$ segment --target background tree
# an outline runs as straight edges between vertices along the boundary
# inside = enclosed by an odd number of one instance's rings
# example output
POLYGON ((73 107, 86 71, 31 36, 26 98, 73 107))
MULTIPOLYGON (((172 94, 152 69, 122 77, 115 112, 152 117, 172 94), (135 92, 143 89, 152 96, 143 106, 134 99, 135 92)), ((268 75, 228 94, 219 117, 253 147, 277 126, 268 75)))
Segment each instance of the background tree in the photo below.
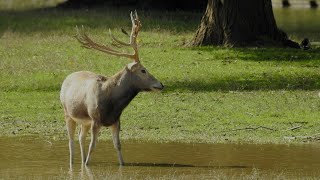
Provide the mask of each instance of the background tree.
POLYGON ((318 4, 316 0, 310 0, 310 7, 313 8, 317 8, 318 6, 318 4))
POLYGON ((289 7, 291 4, 290 5, 289 0, 282 0, 282 6, 285 7, 289 7))
POLYGON ((194 46, 207 45, 216 45, 239 46, 260 46, 271 45, 273 46, 278 45, 299 48, 300 45, 288 39, 287 34, 278 29, 276 23, 273 13, 271 0, 208 0, 207 7, 204 16, 203 16, 199 27, 190 45, 194 46))

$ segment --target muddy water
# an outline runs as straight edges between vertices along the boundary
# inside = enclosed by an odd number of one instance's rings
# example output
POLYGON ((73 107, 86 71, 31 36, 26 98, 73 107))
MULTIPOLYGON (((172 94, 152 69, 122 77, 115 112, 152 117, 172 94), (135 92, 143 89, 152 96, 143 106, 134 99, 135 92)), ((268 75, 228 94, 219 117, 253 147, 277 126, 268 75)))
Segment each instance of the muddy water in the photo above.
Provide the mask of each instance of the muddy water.
POLYGON ((136 179, 145 178, 165 178, 170 179, 174 178, 189 179, 210 179, 216 177, 228 178, 231 177, 235 178, 249 176, 279 177, 279 175, 287 178, 294 177, 320 177, 320 146, 315 144, 295 145, 258 145, 224 144, 181 144, 169 143, 165 144, 149 143, 141 143, 123 142, 123 153, 127 166, 119 168, 115 151, 111 143, 102 141, 98 142, 97 148, 93 155, 90 168, 81 168, 79 149, 76 145, 76 155, 75 164, 71 170, 68 164, 68 150, 67 141, 49 141, 44 139, 32 138, 0 138, 0 178, 9 179, 15 179, 20 178, 24 179, 53 178, 63 179, 84 177, 86 179, 94 179, 109 178, 107 179, 132 178, 136 179))

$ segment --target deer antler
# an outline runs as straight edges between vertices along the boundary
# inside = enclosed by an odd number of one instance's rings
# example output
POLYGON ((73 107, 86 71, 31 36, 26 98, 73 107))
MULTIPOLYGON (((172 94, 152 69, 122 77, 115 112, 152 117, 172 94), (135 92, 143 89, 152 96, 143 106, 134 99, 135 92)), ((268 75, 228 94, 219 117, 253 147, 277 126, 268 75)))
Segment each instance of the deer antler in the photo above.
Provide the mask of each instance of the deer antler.
POLYGON ((78 27, 76 27, 77 35, 75 36, 77 40, 81 43, 83 47, 90 49, 95 49, 106 53, 109 54, 117 56, 126 57, 132 59, 136 62, 139 62, 138 50, 137 39, 138 34, 141 27, 142 26, 137 14, 136 10, 134 15, 133 12, 130 12, 130 15, 132 23, 132 30, 130 36, 130 42, 128 43, 122 42, 112 35, 111 31, 109 28, 109 33, 114 43, 113 46, 118 46, 116 45, 132 47, 134 51, 134 53, 132 54, 120 52, 116 50, 115 50, 108 46, 102 45, 96 43, 86 34, 83 25, 81 29, 78 29, 78 27))

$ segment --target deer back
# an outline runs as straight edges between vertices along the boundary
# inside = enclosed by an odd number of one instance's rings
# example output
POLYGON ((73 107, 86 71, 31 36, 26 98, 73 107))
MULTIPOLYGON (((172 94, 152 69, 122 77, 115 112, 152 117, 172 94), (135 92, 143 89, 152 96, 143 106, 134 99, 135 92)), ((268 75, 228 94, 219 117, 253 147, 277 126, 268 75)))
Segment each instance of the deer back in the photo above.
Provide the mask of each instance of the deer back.
POLYGON ((105 94, 102 90, 103 85, 108 79, 107 77, 90 72, 86 71, 79 71, 81 72, 76 72, 69 75, 63 82, 60 95, 60 99, 64 107, 65 114, 73 118, 78 119, 90 119, 97 115, 96 109, 100 99, 105 99, 105 94))

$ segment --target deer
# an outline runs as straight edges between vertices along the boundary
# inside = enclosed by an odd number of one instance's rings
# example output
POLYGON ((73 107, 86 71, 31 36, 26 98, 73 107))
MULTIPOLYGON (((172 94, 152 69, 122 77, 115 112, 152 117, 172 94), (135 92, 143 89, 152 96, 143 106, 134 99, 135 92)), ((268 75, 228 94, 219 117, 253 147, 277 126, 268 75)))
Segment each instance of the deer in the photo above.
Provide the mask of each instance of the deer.
POLYGON ((138 33, 142 26, 137 13, 130 12, 132 27, 129 43, 124 42, 113 36, 109 28, 109 32, 113 42, 110 46, 102 45, 95 42, 87 35, 83 27, 81 28, 76 27, 77 33, 75 37, 84 48, 93 49, 115 56, 128 58, 134 61, 125 66, 121 71, 110 77, 87 71, 81 71, 72 73, 66 77, 62 84, 60 95, 60 100, 62 104, 64 112, 64 117, 66 124, 69 141, 70 167, 72 167, 74 156, 74 135, 77 124, 80 124, 79 134, 79 140, 82 162, 86 167, 89 163, 91 155, 95 147, 99 132, 102 126, 110 127, 114 146, 117 153, 120 166, 125 165, 121 151, 121 145, 119 136, 120 130, 120 117, 123 111, 138 93, 144 91, 160 91, 164 88, 163 84, 152 75, 148 71, 141 63, 139 59, 137 40, 138 33), (89 146, 87 156, 84 149, 85 143, 85 138, 90 130, 91 136, 91 140, 89 146), (133 49, 133 53, 128 53, 117 50, 111 46, 118 47, 128 47, 133 49))

